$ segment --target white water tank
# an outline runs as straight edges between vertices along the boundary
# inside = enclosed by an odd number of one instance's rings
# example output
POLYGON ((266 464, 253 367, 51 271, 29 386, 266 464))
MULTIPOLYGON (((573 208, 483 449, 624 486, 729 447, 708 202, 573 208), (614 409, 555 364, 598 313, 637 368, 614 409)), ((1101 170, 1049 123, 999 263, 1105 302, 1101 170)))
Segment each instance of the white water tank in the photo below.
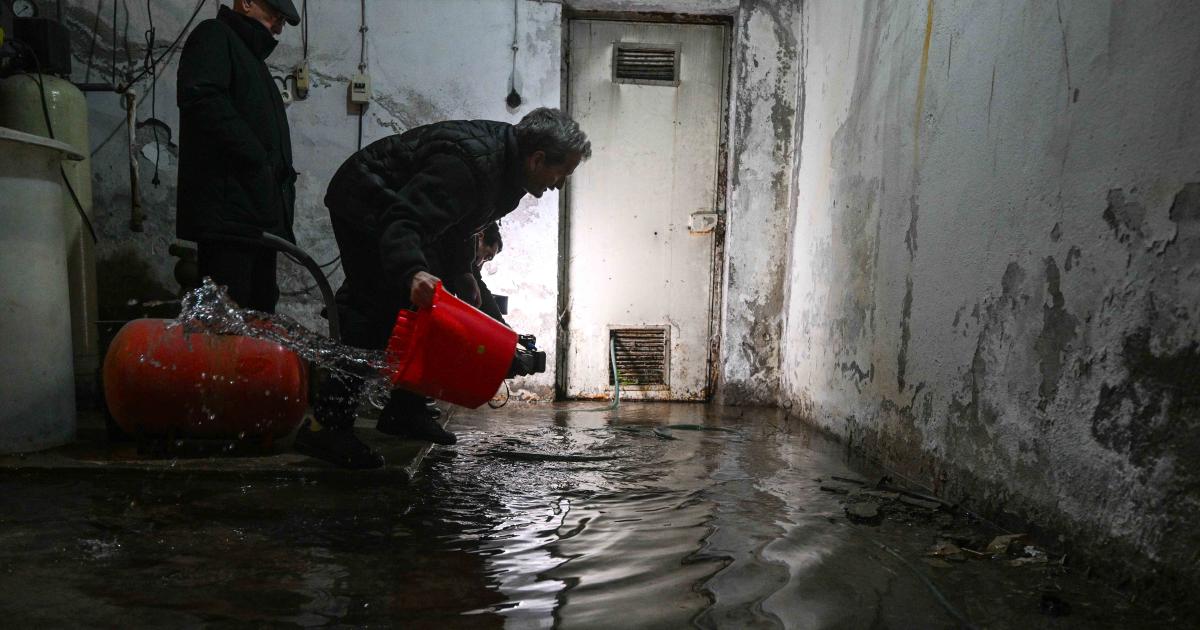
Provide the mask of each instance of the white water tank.
POLYGON ((64 143, 0 126, 0 453, 25 452, 58 446, 72 440, 76 430, 71 317, 67 268, 67 246, 62 208, 63 184, 59 166, 63 160, 82 160, 84 155, 64 143))
MULTIPOLYGON (((88 108, 85 96, 71 81, 50 75, 16 74, 0 81, 0 126, 45 137, 51 137, 45 120, 48 113, 53 129, 53 138, 69 145, 85 155, 84 160, 72 161, 63 167, 86 215, 93 220, 90 159, 85 154, 89 151, 88 108), (43 112, 43 90, 46 108, 43 112)), ((75 201, 64 186, 62 204, 67 245, 67 258, 77 390, 87 399, 95 392, 98 367, 97 296, 94 246, 91 237, 79 216, 75 201)))

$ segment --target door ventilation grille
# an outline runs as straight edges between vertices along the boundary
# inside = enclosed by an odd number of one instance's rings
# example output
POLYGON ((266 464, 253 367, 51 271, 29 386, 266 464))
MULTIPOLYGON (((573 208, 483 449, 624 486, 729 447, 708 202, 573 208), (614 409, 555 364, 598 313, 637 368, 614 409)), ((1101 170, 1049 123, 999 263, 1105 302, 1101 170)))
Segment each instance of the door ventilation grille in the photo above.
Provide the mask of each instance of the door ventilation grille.
MULTIPOLYGON (((620 376, 622 387, 641 387, 645 388, 664 387, 668 384, 668 338, 667 327, 659 328, 626 328, 610 330, 610 338, 615 347, 616 366, 620 376)), ((610 385, 614 383, 611 361, 608 374, 610 385)))
POLYGON ((679 48, 675 46, 653 46, 649 45, 616 43, 614 47, 613 72, 613 81, 619 83, 675 86, 679 85, 679 48))

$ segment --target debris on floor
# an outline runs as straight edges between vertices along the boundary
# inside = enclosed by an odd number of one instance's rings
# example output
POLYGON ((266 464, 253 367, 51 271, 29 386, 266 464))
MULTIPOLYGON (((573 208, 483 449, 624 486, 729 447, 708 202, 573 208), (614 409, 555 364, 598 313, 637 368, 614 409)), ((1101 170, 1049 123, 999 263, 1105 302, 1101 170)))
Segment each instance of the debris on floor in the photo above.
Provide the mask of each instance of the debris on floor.
POLYGON ((955 562, 965 562, 967 558, 962 549, 953 543, 946 541, 942 541, 926 554, 927 556, 955 562))
POLYGON ((844 477, 832 476, 827 479, 818 479, 820 491, 846 496, 844 503, 847 516, 853 522, 862 523, 885 517, 906 519, 915 517, 925 521, 949 505, 935 497, 896 486, 889 477, 884 477, 873 484, 862 480, 844 477), (871 513, 870 518, 861 515, 871 513))
POLYGON ((1008 555, 1011 549, 1027 537, 1023 534, 1013 534, 995 537, 985 550, 992 555, 1008 555))
POLYGON ((962 524, 955 506, 936 497, 898 486, 887 476, 874 483, 852 478, 832 476, 816 479, 819 490, 844 497, 841 501, 847 520, 857 525, 878 525, 886 518, 908 523, 927 522, 938 526, 943 534, 921 560, 927 565, 941 569, 953 568, 955 563, 965 563, 968 559, 1004 561, 1010 567, 1027 567, 1053 564, 1062 567, 1065 557, 1053 562, 1045 551, 1032 544, 1026 533, 1007 533, 986 538, 974 527, 952 529, 962 524))
POLYGON ((851 522, 868 524, 877 524, 882 521, 882 515, 877 504, 866 501, 861 501, 845 505, 845 512, 847 517, 851 522))

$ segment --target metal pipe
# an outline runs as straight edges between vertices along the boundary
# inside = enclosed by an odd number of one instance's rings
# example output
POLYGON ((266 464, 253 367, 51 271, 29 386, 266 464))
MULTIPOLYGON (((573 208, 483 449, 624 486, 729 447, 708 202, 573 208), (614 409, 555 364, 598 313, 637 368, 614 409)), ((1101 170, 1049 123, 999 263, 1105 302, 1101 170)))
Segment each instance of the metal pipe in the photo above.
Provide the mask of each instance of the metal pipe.
POLYGON ((141 203, 139 166, 137 158, 136 135, 136 111, 137 107, 136 92, 129 88, 123 95, 125 108, 127 112, 126 122, 128 133, 128 140, 131 208, 130 223, 130 230, 136 232, 142 232, 144 216, 141 203))

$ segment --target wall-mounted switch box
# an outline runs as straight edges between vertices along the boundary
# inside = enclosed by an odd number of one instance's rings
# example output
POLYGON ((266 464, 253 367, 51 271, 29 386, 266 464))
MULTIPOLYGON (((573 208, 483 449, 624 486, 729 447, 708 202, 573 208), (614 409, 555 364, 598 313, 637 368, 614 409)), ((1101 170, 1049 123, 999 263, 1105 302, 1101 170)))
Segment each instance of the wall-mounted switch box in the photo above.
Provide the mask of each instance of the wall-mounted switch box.
POLYGON ((351 79, 349 97, 350 102, 354 104, 367 105, 370 101, 370 80, 368 75, 364 74, 356 74, 351 79))
POLYGON ((309 70, 307 62, 303 62, 294 69, 293 74, 294 80, 295 98, 301 100, 306 98, 311 86, 309 70))

